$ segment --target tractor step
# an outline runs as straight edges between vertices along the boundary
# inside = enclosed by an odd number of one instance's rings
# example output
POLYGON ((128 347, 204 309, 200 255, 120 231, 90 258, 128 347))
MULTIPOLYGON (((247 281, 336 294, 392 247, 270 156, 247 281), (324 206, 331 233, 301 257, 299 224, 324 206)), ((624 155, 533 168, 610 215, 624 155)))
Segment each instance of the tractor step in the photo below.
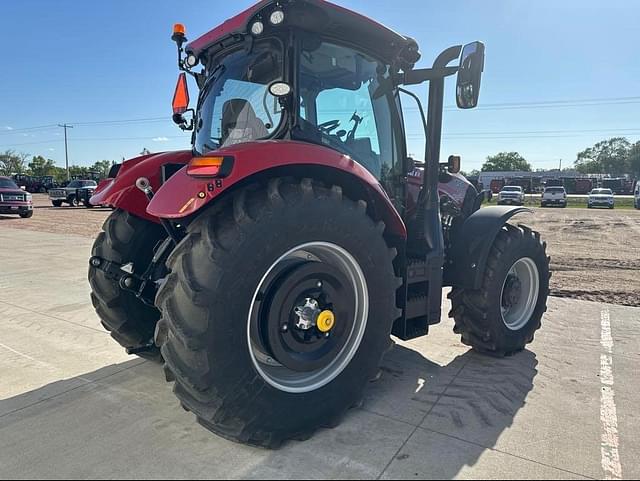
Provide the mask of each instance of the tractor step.
POLYGON ((413 258, 411 257, 407 259, 407 284, 414 284, 428 281, 428 269, 426 260, 422 258, 413 258))
POLYGON ((406 318, 409 319, 423 317, 425 317, 428 311, 428 296, 425 294, 409 297, 406 304, 406 318))

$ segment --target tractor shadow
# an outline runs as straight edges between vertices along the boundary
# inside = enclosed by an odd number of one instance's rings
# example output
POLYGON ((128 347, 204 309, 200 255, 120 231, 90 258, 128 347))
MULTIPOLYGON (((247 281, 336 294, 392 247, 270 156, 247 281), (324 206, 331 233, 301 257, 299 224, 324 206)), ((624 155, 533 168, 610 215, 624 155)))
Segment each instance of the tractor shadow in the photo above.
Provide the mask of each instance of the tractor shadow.
POLYGON ((526 351, 505 359, 487 357, 470 350, 441 365, 430 360, 417 351, 397 344, 383 361, 381 378, 370 385, 365 394, 364 410, 420 428, 412 436, 391 462, 387 474, 393 478, 418 476, 422 478, 449 479, 455 477, 463 468, 474 466, 485 451, 495 447, 501 435, 512 425, 517 414, 526 404, 526 400, 534 385, 538 362, 534 353, 526 351))
POLYGON ((16 396, 0 400, 0 465, 7 476, 38 478, 55 473, 56 477, 140 477, 151 478, 182 477, 279 478, 301 479, 309 476, 327 478, 375 478, 383 473, 392 478, 452 478, 467 466, 473 466, 484 452, 494 446, 500 435, 512 424, 533 386, 537 363, 535 355, 529 351, 505 360, 486 358, 469 351, 455 357, 446 354, 450 348, 440 349, 450 361, 439 364, 408 348, 398 345, 385 357, 380 378, 366 389, 363 408, 351 410, 338 428, 319 430, 309 441, 289 441, 278 451, 269 451, 236 444, 215 436, 198 425, 191 414, 183 411, 163 378, 161 366, 135 359, 71 378, 58 381, 16 396), (113 463, 125 453, 127 462, 113 463))

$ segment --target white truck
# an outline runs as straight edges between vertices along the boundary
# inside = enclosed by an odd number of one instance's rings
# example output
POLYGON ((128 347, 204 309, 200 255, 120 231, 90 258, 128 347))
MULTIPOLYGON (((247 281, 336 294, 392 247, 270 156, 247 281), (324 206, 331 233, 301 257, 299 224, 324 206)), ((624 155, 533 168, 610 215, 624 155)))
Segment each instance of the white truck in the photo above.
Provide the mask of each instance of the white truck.
POLYGON ((552 205, 563 207, 563 208, 567 206, 567 194, 565 188, 561 186, 551 186, 549 187, 545 187, 542 194, 541 203, 541 207, 546 207, 552 205))
POLYGON ((524 205, 525 201, 525 192, 521 186, 511 186, 507 185, 499 192, 498 197, 498 205, 512 204, 519 205, 524 205))

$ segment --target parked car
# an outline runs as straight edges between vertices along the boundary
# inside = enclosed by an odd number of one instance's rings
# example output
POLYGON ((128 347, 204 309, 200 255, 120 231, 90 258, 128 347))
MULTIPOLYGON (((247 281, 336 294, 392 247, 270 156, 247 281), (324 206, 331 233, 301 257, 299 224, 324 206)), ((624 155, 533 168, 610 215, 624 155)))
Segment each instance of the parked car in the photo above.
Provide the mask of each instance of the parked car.
POLYGON ((507 185, 499 192, 498 197, 498 205, 511 204, 524 205, 525 201, 525 193, 522 187, 517 185, 507 185))
POLYGON ((640 209, 640 180, 636 182, 634 192, 634 206, 636 209, 640 209))
POLYGON ((49 190, 49 196, 53 206, 56 207, 61 207, 63 203, 73 206, 78 206, 83 199, 89 199, 97 187, 96 181, 92 180, 73 180, 65 188, 57 188, 49 190), (85 195, 85 189, 88 195, 85 195))
POLYGON ((603 207, 607 207, 610 209, 614 209, 615 205, 614 195, 612 190, 607 188, 598 188, 593 190, 589 193, 588 200, 588 208, 590 208, 598 206, 603 207))
POLYGON ((11 179, 7 177, 0 177, 0 214, 16 214, 23 218, 29 218, 33 216, 33 212, 32 195, 29 193, 23 190, 11 179))
POLYGON ((555 205, 565 208, 567 205, 567 194, 565 188, 560 186, 553 186, 549 187, 545 187, 545 188, 542 194, 541 203, 541 207, 545 207, 551 205, 555 205))

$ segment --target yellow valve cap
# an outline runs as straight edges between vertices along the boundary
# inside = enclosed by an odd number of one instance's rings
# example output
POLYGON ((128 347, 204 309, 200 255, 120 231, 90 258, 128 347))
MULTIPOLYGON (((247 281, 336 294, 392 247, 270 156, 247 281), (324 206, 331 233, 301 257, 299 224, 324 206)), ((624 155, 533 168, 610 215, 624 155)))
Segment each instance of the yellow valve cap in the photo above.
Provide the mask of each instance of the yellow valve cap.
POLYGON ((316 323, 316 325, 319 331, 325 333, 330 331, 334 327, 335 323, 335 317, 332 311, 328 310, 323 310, 318 316, 316 323))

